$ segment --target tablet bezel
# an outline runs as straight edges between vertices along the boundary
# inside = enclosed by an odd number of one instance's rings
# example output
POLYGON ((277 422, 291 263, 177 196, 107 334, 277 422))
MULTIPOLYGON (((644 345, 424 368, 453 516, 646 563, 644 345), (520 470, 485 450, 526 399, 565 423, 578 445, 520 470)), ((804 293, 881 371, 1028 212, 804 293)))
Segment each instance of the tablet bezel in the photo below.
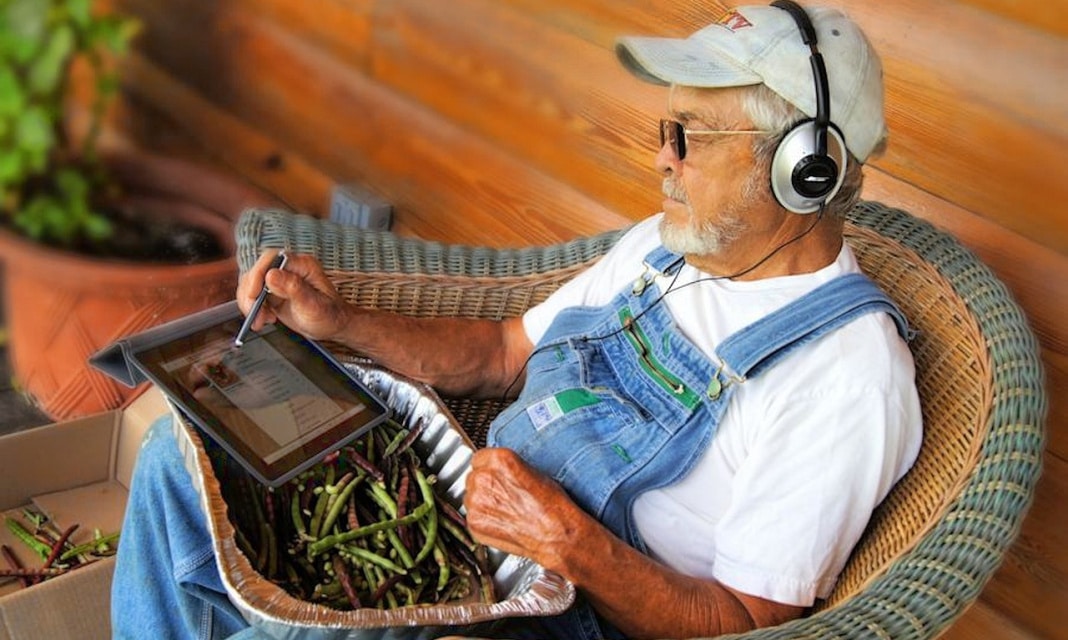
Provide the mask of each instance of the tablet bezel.
MULTIPOLYGON (((235 314, 172 337, 134 350, 130 356, 146 377, 159 386, 189 420, 202 430, 234 458, 261 483, 273 487, 280 486, 319 461, 327 454, 358 438, 390 416, 390 409, 380 398, 321 345, 278 323, 269 331, 294 346, 302 359, 298 363, 280 351, 287 361, 301 369, 316 386, 330 397, 338 397, 321 383, 325 380, 337 382, 352 394, 347 400, 358 399, 366 408, 303 443, 274 462, 269 462, 249 444, 249 440, 193 395, 189 388, 164 368, 165 363, 178 354, 183 347, 190 349, 209 344, 207 336, 214 333, 224 336, 234 336, 241 324, 240 314, 235 314), (197 347, 190 345, 200 337, 197 347)), ((243 350, 251 342, 267 339, 264 333, 250 332, 243 350)), ((247 419, 244 424, 256 426, 255 420, 247 419)))

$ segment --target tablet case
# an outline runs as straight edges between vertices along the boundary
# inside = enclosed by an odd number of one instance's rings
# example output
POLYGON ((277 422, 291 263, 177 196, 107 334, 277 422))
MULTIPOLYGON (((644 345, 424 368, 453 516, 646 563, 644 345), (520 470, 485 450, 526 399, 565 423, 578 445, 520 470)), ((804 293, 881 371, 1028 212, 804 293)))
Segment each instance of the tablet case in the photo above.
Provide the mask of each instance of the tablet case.
POLYGON ((105 347, 89 358, 89 364, 123 384, 131 388, 149 380, 146 374, 142 371, 133 354, 146 349, 161 345, 183 336, 228 320, 238 318, 242 315, 236 301, 231 301, 190 315, 179 318, 137 334, 125 337, 105 347))

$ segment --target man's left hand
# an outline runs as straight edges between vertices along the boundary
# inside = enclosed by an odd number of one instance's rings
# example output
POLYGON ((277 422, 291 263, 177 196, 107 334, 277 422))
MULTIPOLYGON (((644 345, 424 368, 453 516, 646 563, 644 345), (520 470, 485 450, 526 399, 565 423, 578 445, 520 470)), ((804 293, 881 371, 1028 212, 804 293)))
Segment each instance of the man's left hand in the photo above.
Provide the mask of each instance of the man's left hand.
POLYGON ((589 517, 575 505, 560 485, 533 469, 511 450, 500 448, 483 448, 474 454, 466 484, 465 506, 467 510, 467 524, 472 534, 481 542, 506 552, 529 558, 549 570, 558 570, 560 560, 555 550, 567 547, 578 520, 589 517))

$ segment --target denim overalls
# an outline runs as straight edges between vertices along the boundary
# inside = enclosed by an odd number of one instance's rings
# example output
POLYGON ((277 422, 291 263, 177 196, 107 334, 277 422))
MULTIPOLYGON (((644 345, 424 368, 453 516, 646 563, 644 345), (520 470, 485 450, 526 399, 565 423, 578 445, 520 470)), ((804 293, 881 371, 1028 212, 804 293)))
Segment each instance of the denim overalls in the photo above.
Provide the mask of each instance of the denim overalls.
MULTIPOLYGON (((493 421, 487 444, 511 448, 536 469, 558 481, 578 504, 629 544, 644 552, 646 548, 633 522, 631 506, 640 493, 673 484, 690 472, 712 439, 736 385, 754 377, 796 349, 863 314, 880 311, 890 314, 904 338, 908 330, 904 317, 889 298, 862 274, 847 274, 829 282, 723 340, 711 359, 679 333, 665 305, 658 304, 660 293, 648 273, 603 307, 577 307, 564 310, 552 322, 528 363, 526 383, 518 400, 493 421)), ((581 600, 564 615, 544 621, 564 639, 624 638, 581 600)), ((649 269, 669 276, 683 263, 680 257, 660 247, 644 258, 649 269)))

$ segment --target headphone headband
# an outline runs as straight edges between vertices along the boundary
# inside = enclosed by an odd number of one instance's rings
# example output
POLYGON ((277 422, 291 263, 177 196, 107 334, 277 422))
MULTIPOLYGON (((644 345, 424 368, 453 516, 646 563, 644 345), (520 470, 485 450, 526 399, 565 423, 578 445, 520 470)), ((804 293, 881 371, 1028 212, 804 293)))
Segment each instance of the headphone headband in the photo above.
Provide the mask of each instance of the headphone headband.
POLYGON ((822 208, 823 204, 836 193, 842 181, 846 159, 843 140, 837 130, 831 131, 829 83, 824 60, 819 50, 816 30, 807 12, 793 0, 774 0, 770 5, 788 12, 796 25, 803 41, 809 48, 815 92, 816 112, 814 119, 802 122, 786 133, 776 152, 772 165, 772 189, 780 203, 786 208, 797 213, 809 213, 822 208), (834 148, 832 153, 829 138, 834 135, 834 148))
POLYGON ((787 11, 798 26, 803 42, 810 47, 810 64, 812 69, 815 87, 816 106, 817 110, 815 118, 816 130, 815 148, 818 155, 827 155, 827 129, 830 124, 830 106, 829 85, 826 68, 822 55, 819 51, 816 30, 807 13, 802 7, 792 0, 776 0, 770 5, 787 11))

